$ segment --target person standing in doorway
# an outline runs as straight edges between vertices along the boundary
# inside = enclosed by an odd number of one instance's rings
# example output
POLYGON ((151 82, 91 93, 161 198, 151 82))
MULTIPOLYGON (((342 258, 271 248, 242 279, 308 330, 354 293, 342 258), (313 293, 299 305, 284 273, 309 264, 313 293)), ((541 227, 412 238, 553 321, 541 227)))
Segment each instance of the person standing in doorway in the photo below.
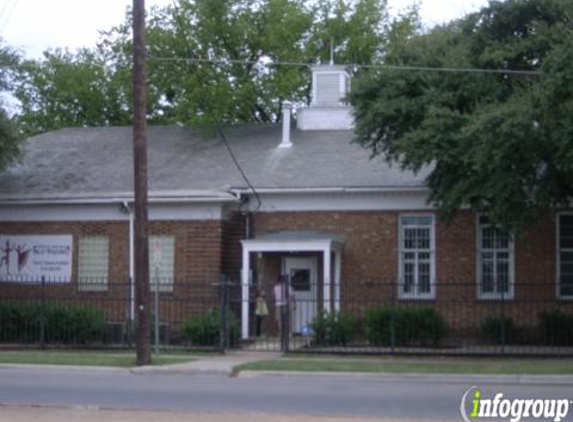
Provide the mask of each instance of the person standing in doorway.
POLYGON ((262 332, 262 324, 266 316, 268 316, 268 310, 265 291, 261 289, 259 289, 256 301, 255 313, 256 317, 256 335, 257 337, 261 336, 262 332))
MULTIPOLYGON (((292 321, 294 316, 293 312, 295 308, 294 296, 294 292, 291 286, 286 281, 286 276, 280 276, 274 287, 275 307, 275 317, 281 331, 282 329, 282 322, 288 318, 292 321), (287 306, 290 306, 290 316, 288 315, 287 306)), ((292 331, 289 326, 293 325, 289 323, 286 327, 289 327, 289 334, 292 331)))

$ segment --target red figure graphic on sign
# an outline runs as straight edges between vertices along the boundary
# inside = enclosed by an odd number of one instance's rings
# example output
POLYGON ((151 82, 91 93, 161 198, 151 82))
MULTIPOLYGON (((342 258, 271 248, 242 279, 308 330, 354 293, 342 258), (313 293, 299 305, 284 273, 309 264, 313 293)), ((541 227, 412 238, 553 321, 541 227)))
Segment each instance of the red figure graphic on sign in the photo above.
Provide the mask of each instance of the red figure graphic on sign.
POLYGON ((0 268, 4 263, 6 266, 6 274, 10 274, 9 270, 10 262, 10 254, 12 250, 10 246, 10 242, 6 240, 6 246, 1 250, 2 254, 2 258, 0 260, 0 268))
POLYGON ((27 245, 18 245, 15 249, 17 253, 18 257, 18 272, 21 272, 22 270, 25 266, 28 260, 29 254, 31 250, 29 249, 25 249, 27 245))

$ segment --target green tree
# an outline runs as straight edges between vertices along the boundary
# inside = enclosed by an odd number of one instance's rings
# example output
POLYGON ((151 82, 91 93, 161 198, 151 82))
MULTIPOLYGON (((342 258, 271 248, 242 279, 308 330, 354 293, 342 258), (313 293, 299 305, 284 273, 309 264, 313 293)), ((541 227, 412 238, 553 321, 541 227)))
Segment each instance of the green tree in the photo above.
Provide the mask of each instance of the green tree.
POLYGON ((0 169, 4 169, 18 156, 21 137, 13 120, 9 115, 5 101, 6 95, 10 93, 13 88, 14 75, 18 69, 20 61, 20 54, 8 46, 0 43, 0 95, 3 99, 0 102, 0 169))
POLYGON ((75 53, 60 50, 46 51, 43 60, 28 60, 23 62, 14 94, 19 101, 21 109, 18 118, 21 128, 26 134, 30 134, 68 126, 95 126, 119 124, 127 124, 130 120, 130 102, 122 95, 123 89, 114 89, 114 82, 117 76, 99 55, 87 49, 82 49, 75 53))
POLYGON ((570 116, 573 109, 573 22, 573 4, 566 0, 508 0, 504 2, 494 1, 478 12, 427 32, 421 31, 416 23, 393 28, 399 35, 393 43, 391 35, 384 59, 386 65, 441 68, 492 69, 505 71, 500 73, 399 70, 388 68, 365 73, 354 85, 350 100, 355 108, 357 142, 392 162, 397 162, 405 169, 416 171, 430 171, 426 181, 431 191, 430 201, 436 204, 444 217, 449 220, 461 207, 467 206, 478 212, 486 212, 492 220, 514 232, 543 212, 569 205, 573 192, 573 122, 570 116), (515 74, 511 70, 539 72, 533 75, 515 74))
MULTIPOLYGON (((172 123, 199 124, 255 122, 273 122, 279 120, 282 101, 287 100, 303 103, 309 100, 309 71, 307 67, 280 63, 313 64, 320 60, 327 63, 330 52, 330 41, 334 42, 337 63, 371 63, 384 39, 385 0, 322 0, 315 2, 299 0, 181 0, 170 6, 150 9, 148 17, 148 117, 151 124, 167 124, 172 123)), ((130 124, 132 91, 131 66, 133 47, 131 37, 131 17, 129 11, 123 23, 103 33, 96 48, 75 53, 56 51, 47 52, 42 60, 26 62, 16 95, 22 104, 20 120, 28 134, 70 126, 130 124)))

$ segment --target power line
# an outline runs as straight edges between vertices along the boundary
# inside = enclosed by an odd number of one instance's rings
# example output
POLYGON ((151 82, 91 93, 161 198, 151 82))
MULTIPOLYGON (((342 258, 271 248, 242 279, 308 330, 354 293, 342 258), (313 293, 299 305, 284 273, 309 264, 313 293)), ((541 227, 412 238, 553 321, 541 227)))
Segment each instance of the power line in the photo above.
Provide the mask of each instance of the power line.
POLYGON ((255 212, 259 210, 262 204, 262 202, 258 193, 248 178, 246 174, 240 165, 228 142, 226 137, 221 127, 217 123, 216 128, 219 134, 227 149, 232 160, 250 189, 253 193, 258 202, 256 207, 254 211, 255 212))
MULTIPOLYGON (((7 17, 6 17, 0 30, 0 34, 2 34, 8 23, 17 5, 18 1, 19 0, 14 0, 12 3, 11 7, 8 12, 7 17)), ((4 8, 3 11, 1 12, 4 12, 4 8)))
POLYGON ((10 4, 10 1, 6 1, 3 6, 1 10, 0 11, 0 20, 3 17, 8 5, 10 4))
MULTIPOLYGON (((356 69, 374 69, 396 71, 444 72, 451 73, 475 73, 498 74, 508 74, 532 76, 539 76, 542 72, 536 71, 505 69, 462 68, 442 67, 416 66, 394 65, 375 64, 369 65, 344 64, 340 66, 345 66, 356 69)), ((158 62, 185 62, 215 64, 235 64, 248 66, 259 65, 268 67, 279 66, 307 67, 313 65, 313 63, 275 61, 266 63, 260 61, 229 59, 221 59, 217 60, 213 59, 170 57, 148 56, 148 60, 158 62)))

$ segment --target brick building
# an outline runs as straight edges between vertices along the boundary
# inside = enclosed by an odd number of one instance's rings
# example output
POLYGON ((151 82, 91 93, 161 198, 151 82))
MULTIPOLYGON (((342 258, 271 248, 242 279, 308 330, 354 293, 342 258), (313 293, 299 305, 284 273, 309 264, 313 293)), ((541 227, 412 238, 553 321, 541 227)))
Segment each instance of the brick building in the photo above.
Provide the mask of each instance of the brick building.
MULTIPOLYGON (((501 300, 507 303, 505 314, 532 326, 539 312, 556 304, 570 313, 573 296, 573 215, 566 212, 544 216, 516 240, 489 224, 487 217, 462 210, 449 226, 439 220, 427 199, 428 192, 423 182, 428 170, 415 174, 398 169, 350 142, 353 137, 351 111, 341 100, 350 86, 347 71, 334 65, 313 67, 313 97, 311 106, 296 111, 296 125, 291 125, 291 106, 285 103, 283 124, 258 126, 248 125, 222 128, 251 187, 241 175, 222 140, 212 132, 176 126, 148 128, 150 250, 162 256, 156 264, 161 294, 182 298, 196 295, 189 285, 213 285, 224 273, 240 286, 242 304, 238 310, 244 339, 252 335, 254 286, 272 295, 272 286, 281 274, 291 275, 299 305, 295 314, 294 331, 301 331, 321 310, 361 312, 363 307, 392 301, 430 304, 442 310, 451 327, 473 326, 501 300), (467 305, 462 308, 446 306, 461 297, 467 305)), ((127 127, 65 129, 40 135, 27 140, 21 162, 0 175, 0 232, 2 289, 31 280, 45 269, 55 283, 67 283, 75 297, 114 295, 114 286, 126 282, 133 274, 132 130, 127 127), (39 246, 33 250, 69 252, 58 264, 27 271, 34 259, 25 255, 35 241, 39 246)), ((109 320, 128 318, 124 310, 109 309, 109 320)), ((217 292, 205 287, 205 298, 217 292)), ((183 303, 177 312, 190 312, 183 303)))

